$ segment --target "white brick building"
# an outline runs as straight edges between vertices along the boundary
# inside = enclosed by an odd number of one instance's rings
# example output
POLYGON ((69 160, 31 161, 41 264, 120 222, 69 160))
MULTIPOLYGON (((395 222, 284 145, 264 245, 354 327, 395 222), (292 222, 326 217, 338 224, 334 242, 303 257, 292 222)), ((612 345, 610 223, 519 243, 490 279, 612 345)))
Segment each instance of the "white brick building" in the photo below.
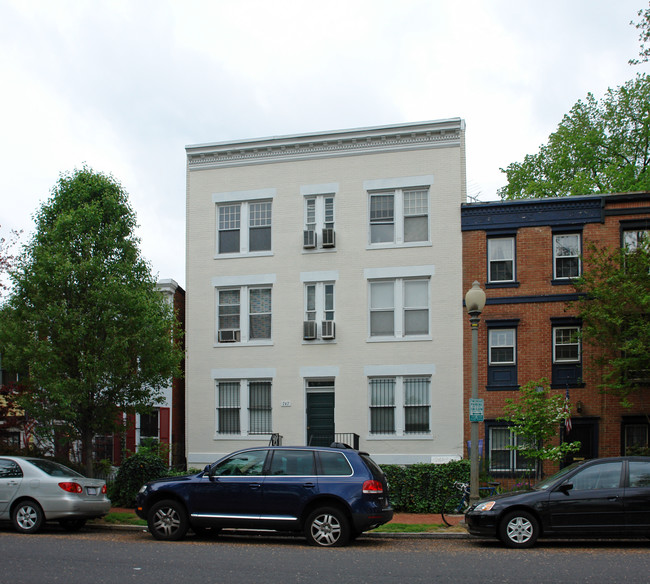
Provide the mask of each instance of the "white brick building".
POLYGON ((464 121, 458 119, 201 145, 187 146, 187 269, 186 324, 187 450, 189 466, 199 466, 237 448, 268 443, 273 433, 281 434, 283 444, 328 444, 334 439, 351 442, 358 434, 360 446, 381 463, 439 462, 462 456, 462 291, 460 207, 466 196, 464 121))

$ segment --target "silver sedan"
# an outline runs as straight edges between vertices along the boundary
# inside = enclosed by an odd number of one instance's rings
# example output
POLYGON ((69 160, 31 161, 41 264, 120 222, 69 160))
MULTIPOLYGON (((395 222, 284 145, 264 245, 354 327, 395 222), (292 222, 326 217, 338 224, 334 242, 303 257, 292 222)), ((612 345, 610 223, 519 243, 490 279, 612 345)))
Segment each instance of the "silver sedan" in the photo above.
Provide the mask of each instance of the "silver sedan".
POLYGON ((64 529, 72 531, 81 528, 88 519, 101 517, 107 514, 112 504, 106 494, 106 485, 103 480, 87 478, 75 471, 61 464, 46 459, 12 456, 0 456, 0 520, 11 520, 15 529, 22 533, 36 533, 46 521, 58 521, 64 529))

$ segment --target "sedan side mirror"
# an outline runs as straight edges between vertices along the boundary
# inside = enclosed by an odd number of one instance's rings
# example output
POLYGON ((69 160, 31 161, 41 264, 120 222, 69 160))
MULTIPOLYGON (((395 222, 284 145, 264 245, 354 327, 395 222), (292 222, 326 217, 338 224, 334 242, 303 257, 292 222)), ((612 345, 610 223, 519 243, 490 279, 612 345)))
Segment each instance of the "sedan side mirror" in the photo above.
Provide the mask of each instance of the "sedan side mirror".
POLYGON ((571 483, 567 483, 560 485, 558 489, 560 491, 566 495, 568 495, 569 491, 573 489, 573 484, 571 483))

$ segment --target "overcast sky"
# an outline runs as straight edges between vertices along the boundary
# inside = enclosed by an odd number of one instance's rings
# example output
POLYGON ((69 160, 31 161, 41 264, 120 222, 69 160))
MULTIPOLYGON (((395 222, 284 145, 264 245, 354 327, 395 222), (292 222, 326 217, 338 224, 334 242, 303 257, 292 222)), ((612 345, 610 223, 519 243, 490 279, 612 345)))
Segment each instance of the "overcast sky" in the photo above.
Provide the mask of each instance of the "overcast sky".
POLYGON ((466 119, 468 192, 484 201, 497 199, 496 190, 506 182, 499 169, 538 150, 572 106, 590 92, 600 99, 609 87, 618 87, 649 67, 630 67, 627 62, 639 53, 638 31, 630 24, 646 0, 331 0, 181 0, 0 0, 0 234, 12 229, 33 230, 33 214, 48 197, 60 174, 87 164, 120 180, 138 217, 142 252, 159 278, 172 278, 185 286, 185 145, 459 117, 466 119))

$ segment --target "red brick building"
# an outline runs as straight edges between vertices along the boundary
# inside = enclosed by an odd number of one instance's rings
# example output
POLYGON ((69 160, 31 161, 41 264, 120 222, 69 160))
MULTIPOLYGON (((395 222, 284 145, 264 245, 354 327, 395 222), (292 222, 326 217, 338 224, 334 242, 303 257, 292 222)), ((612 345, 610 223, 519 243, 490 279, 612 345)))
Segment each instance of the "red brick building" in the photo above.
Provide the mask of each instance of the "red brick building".
MULTIPOLYGON (((632 408, 623 408, 616 397, 603 394, 597 388, 602 374, 592 363, 588 347, 582 348, 578 334, 582 324, 570 303, 578 298, 571 280, 582 272, 582 254, 587 242, 614 247, 638 243, 650 236, 650 192, 468 204, 462 206, 464 290, 468 290, 476 279, 486 293, 487 300, 479 327, 479 398, 484 399, 485 420, 480 424, 481 466, 491 477, 514 478, 522 475, 528 463, 508 448, 517 438, 504 422, 500 420, 505 399, 515 397, 519 386, 546 377, 554 390, 563 395, 568 391, 572 406, 571 431, 558 427, 558 440, 580 441, 582 446, 573 459, 622 455, 628 446, 648 446, 650 402, 650 390, 634 395, 632 408)), ((468 412, 471 389, 471 332, 468 317, 464 325, 465 387, 464 411, 468 412)), ((470 423, 465 414, 464 438, 469 441, 470 423)), ((550 464, 544 471, 555 470, 550 464)))

